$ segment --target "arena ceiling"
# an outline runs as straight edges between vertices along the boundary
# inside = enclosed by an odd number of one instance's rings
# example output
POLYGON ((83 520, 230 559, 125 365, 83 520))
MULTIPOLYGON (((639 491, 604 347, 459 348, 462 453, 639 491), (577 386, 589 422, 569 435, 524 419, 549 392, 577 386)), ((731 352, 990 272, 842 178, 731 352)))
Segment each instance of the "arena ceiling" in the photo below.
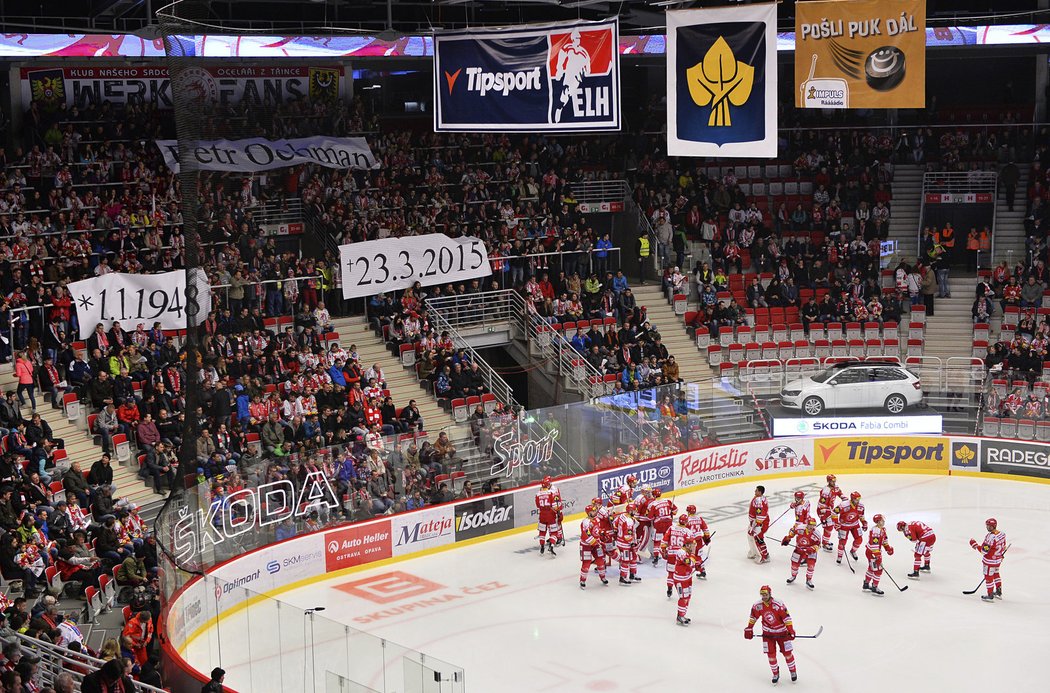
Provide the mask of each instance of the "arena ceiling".
MULTIPOLYGON (((207 0, 184 0, 182 6, 204 23, 230 30, 268 30, 309 33, 306 29, 329 26, 372 33, 384 32, 411 34, 425 33, 432 28, 456 29, 465 27, 498 26, 580 18, 596 20, 619 14, 622 33, 641 33, 662 31, 665 9, 751 4, 751 0, 207 0)), ((157 22, 153 14, 171 0, 0 0, 0 22, 5 32, 78 32, 117 33, 146 31, 157 22)), ((1040 0, 926 0, 931 22, 941 17, 945 23, 966 23, 964 16, 1036 11, 1040 0)), ((784 30, 792 27, 795 0, 783 0, 779 17, 784 30)), ((1024 23, 1045 20, 1028 14, 994 21, 976 20, 985 23, 1024 23)), ((221 33, 215 29, 199 33, 221 33)))

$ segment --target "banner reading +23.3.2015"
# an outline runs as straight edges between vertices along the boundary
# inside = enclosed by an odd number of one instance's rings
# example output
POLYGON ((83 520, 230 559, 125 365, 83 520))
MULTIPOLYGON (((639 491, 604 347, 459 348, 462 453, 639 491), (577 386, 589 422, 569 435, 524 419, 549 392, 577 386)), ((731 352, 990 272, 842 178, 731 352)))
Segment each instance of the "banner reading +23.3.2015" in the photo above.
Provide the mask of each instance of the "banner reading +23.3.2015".
POLYGON ((617 19, 598 22, 572 22, 516 28, 436 34, 434 46, 434 131, 513 131, 576 132, 620 130, 620 100, 618 30, 617 19))
POLYGON ((868 108, 923 108, 925 104, 925 0, 852 0, 848 2, 821 0, 796 4, 796 38, 795 53, 796 107, 803 108, 863 109, 868 108))
POLYGON ((474 279, 491 275, 492 271, 484 241, 471 237, 451 238, 441 233, 353 243, 339 246, 343 298, 348 299, 373 295, 383 292, 408 288, 418 281, 424 286, 474 279))

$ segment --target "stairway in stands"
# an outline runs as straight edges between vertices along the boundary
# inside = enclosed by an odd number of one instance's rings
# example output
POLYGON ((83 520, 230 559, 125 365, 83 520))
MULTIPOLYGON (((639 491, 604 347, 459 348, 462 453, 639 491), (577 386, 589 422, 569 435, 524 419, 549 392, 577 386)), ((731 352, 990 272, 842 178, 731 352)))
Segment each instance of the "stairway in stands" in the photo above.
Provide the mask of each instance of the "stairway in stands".
POLYGON ((333 328, 339 335, 339 343, 349 351, 350 345, 356 345, 362 371, 379 362, 386 378, 387 387, 398 411, 414 398, 424 422, 427 438, 432 444, 444 430, 457 448, 457 457, 463 461, 461 469, 465 472, 468 479, 477 480, 489 477, 490 461, 475 445, 468 425, 456 423, 451 413, 442 407, 431 393, 421 388, 414 366, 406 367, 402 365, 400 359, 392 354, 381 337, 377 335, 362 315, 333 320, 333 328))
MULTIPOLYGON (((38 391, 36 395, 37 403, 37 412, 51 426, 54 437, 64 441, 64 448, 69 459, 79 461, 83 471, 87 472, 93 463, 101 457, 102 448, 94 443, 93 438, 86 430, 86 412, 77 421, 69 422, 62 409, 52 409, 50 401, 45 402, 43 394, 38 391)), ((143 518, 152 518, 163 497, 157 494, 137 476, 138 467, 133 448, 131 460, 122 464, 113 461, 113 473, 118 497, 124 497, 142 507, 143 518)), ((5 370, 0 376, 0 387, 5 391, 17 389, 17 381, 10 370, 5 370)), ((21 411, 24 418, 29 419, 33 412, 28 400, 21 411)), ((59 498, 65 498, 63 493, 59 498)))
MULTIPOLYGON (((895 167, 893 181, 891 185, 892 199, 890 206, 891 210, 888 239, 898 241, 898 259, 902 257, 913 263, 918 251, 918 234, 920 225, 921 203, 924 167, 913 164, 902 164, 895 167)), ((961 240, 965 243, 965 233, 961 240)))
POLYGON ((682 327, 682 317, 675 314, 673 308, 669 303, 659 283, 650 283, 643 286, 631 286, 638 303, 646 307, 648 318, 660 334, 663 343, 670 354, 674 355, 679 366, 681 379, 685 382, 692 383, 711 380, 713 376, 707 361, 707 355, 699 352, 693 340, 682 327))
POLYGON ((926 323, 924 356, 941 358, 943 362, 952 357, 970 357, 973 339, 973 323, 971 315, 972 306, 975 296, 976 277, 967 272, 959 276, 950 278, 949 283, 952 298, 935 298, 933 316, 927 314, 926 323))
POLYGON ((993 245, 994 265, 1005 259, 1012 270, 1014 264, 1025 259, 1025 241, 1024 218, 1026 210, 1026 194, 1029 178, 1028 166, 1022 163, 1019 167, 1021 173, 1016 192, 1014 210, 1009 210, 1001 184, 998 197, 996 201, 995 222, 993 232, 993 245))

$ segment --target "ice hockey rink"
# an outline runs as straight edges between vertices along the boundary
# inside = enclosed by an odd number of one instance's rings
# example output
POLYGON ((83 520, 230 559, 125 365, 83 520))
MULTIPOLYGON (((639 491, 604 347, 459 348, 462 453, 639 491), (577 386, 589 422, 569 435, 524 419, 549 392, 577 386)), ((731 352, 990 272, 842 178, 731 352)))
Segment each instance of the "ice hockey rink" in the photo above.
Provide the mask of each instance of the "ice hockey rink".
MULTIPOLYGON (((553 691, 584 692, 750 691, 771 688, 770 673, 759 639, 745 641, 743 631, 760 586, 767 583, 790 610, 799 636, 824 630, 818 640, 795 640, 799 681, 792 685, 781 660, 781 688, 817 691, 1046 691, 1045 657, 1050 606, 1045 577, 1050 573, 1050 485, 1018 481, 939 475, 839 475, 840 487, 862 493, 868 519, 882 512, 895 554, 884 565, 906 592, 899 592, 884 574, 881 597, 862 591, 864 555, 855 575, 831 553, 820 552, 812 592, 799 580, 788 586, 790 548, 778 544, 789 528, 789 513, 768 532, 772 563, 760 565, 746 559, 746 507, 754 485, 739 483, 675 496, 679 509, 695 502, 715 532, 705 580, 695 580, 689 627, 675 625, 676 598, 665 597, 664 566, 640 565, 641 583, 620 587, 613 567, 606 587, 592 573, 585 592, 578 587, 578 520, 566 524, 567 542, 556 557, 542 556, 530 531, 361 570, 283 593, 278 598, 300 608, 325 607, 324 616, 462 667, 469 693, 553 691), (994 515, 1011 545, 1002 567, 1004 600, 985 604, 978 593, 966 596, 981 580, 981 561, 968 540, 984 538, 984 519, 994 515), (894 527, 899 519, 926 521, 937 533, 931 572, 911 581, 911 545, 894 527)), ((298 667, 284 635, 281 663, 255 648, 250 658, 240 655, 224 630, 222 659, 227 684, 239 691, 326 691, 324 659, 348 657, 345 641, 316 634, 313 657, 304 646, 298 667)), ((814 507, 823 476, 770 479, 766 484, 773 519, 786 507, 795 489, 805 490, 814 507)), ((278 623, 274 609, 250 606, 240 618, 244 628, 291 631, 304 645, 311 640, 302 617, 278 623)), ((204 650, 211 638, 201 636, 188 644, 183 656, 199 668, 214 661, 204 650)), ((354 672, 358 684, 384 690, 382 669, 354 672)), ((453 691, 452 683, 442 683, 421 690, 453 691)))

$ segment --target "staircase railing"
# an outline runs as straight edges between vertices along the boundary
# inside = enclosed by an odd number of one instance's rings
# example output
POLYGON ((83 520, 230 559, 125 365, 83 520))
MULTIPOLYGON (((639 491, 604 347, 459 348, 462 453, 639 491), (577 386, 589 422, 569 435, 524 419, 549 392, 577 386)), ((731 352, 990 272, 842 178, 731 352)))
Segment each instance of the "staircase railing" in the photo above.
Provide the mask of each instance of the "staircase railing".
POLYGON ((528 343, 535 346, 543 358, 549 359, 556 364, 558 376, 565 376, 569 383, 585 395, 589 399, 600 395, 604 392, 603 373, 586 360, 585 355, 578 352, 569 342, 560 331, 553 330, 550 324, 541 316, 529 313, 523 296, 516 292, 510 291, 512 301, 516 310, 522 317, 523 333, 528 343))
POLYGON ((516 411, 521 405, 516 402, 512 389, 502 378, 471 346, 456 328, 456 323, 463 327, 467 324, 460 316, 466 314, 479 316, 484 302, 475 305, 474 300, 484 301, 486 295, 506 292, 487 292, 487 294, 477 294, 440 300, 426 299, 429 315, 435 330, 440 334, 447 333, 457 349, 463 349, 469 356, 472 362, 477 364, 489 393, 493 394, 500 402, 516 411), (457 306, 457 302, 462 303, 462 313, 457 306), (450 321, 449 315, 453 316, 450 321))

